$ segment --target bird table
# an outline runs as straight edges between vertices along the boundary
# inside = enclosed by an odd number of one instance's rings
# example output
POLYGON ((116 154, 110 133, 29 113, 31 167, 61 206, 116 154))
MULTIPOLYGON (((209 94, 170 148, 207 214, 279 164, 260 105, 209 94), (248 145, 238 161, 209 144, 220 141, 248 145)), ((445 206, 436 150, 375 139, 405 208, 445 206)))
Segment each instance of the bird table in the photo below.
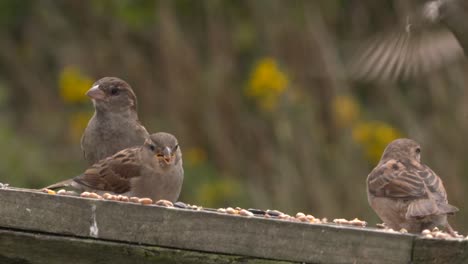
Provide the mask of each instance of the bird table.
POLYGON ((285 263, 296 262, 321 263, 468 263, 468 240, 456 240, 428 239, 415 235, 385 232, 377 229, 335 225, 302 223, 259 217, 250 217, 222 214, 215 211, 182 209, 58 195, 53 195, 25 189, 3 188, 0 192, 0 263, 285 263))

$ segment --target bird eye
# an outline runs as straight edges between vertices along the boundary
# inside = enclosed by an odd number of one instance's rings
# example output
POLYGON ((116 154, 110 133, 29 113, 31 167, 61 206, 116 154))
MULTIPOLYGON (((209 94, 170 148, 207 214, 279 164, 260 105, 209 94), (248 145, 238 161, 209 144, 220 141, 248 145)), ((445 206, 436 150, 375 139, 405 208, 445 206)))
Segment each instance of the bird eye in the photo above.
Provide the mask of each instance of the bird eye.
POLYGON ((174 146, 173 149, 175 152, 179 147, 178 143, 177 145, 174 146))
POLYGON ((119 93, 119 89, 115 87, 111 89, 111 95, 117 95, 119 93))
POLYGON ((421 149, 420 148, 416 148, 415 152, 416 150, 416 153, 420 153, 421 151, 421 149))
POLYGON ((155 150, 155 146, 153 145, 149 145, 149 149, 150 147, 151 151, 154 151, 155 150))

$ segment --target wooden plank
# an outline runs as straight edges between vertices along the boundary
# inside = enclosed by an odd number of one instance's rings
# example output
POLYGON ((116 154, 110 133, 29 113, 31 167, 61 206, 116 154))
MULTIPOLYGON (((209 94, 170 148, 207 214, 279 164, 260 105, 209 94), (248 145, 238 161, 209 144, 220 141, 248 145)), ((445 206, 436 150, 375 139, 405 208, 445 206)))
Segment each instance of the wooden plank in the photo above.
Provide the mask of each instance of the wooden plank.
POLYGON ((282 260, 319 263, 410 263, 414 236, 388 233, 368 229, 323 225, 317 225, 259 218, 248 218, 209 212, 147 206, 117 202, 51 195, 6 189, 0 191, 0 226, 17 229, 101 239, 200 251, 282 260))
POLYGON ((11 230, 4 230, 0 229, 0 263, 4 264, 9 263, 29 263, 44 264, 57 263, 104 264, 111 263, 115 264, 134 263, 142 264, 157 263, 177 263, 184 264, 199 263, 216 264, 221 263, 278 264, 287 264, 292 262, 277 261, 262 259, 258 259, 241 256, 224 255, 204 253, 194 251, 190 251, 149 246, 136 245, 91 239, 75 238, 71 237, 22 232, 11 230))
POLYGON ((414 264, 444 264, 448 263, 453 264, 464 263, 468 263, 468 241, 466 240, 461 241, 453 240, 429 239, 421 238, 417 237, 414 242, 413 261, 414 264))

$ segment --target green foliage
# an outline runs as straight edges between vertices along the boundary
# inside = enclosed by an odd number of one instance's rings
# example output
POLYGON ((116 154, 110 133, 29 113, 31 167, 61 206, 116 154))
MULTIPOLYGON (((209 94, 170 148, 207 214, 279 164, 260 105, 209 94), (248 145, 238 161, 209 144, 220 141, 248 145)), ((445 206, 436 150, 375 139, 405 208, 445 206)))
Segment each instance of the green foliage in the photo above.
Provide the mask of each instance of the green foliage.
POLYGON ((0 3, 0 28, 9 29, 14 29, 19 27, 25 20, 30 13, 31 10, 34 5, 34 1, 30 0, 24 0, 19 1, 15 0, 2 0, 0 3))
POLYGON ((126 24, 132 28, 137 29, 147 28, 149 24, 153 22, 155 17, 156 9, 156 1, 152 0, 121 0, 117 1, 109 0, 92 0, 92 4, 93 8, 98 14, 105 15, 110 15, 114 17, 118 20, 126 24))

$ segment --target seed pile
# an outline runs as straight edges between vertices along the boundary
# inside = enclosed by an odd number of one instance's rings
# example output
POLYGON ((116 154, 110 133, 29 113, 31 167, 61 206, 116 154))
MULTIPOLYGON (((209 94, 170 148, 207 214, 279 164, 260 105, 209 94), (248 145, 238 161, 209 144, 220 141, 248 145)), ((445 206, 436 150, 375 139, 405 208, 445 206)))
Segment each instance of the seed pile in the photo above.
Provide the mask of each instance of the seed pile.
POLYGON ((447 233, 439 230, 436 226, 433 230, 426 229, 421 232, 421 235, 425 238, 429 238, 448 239, 461 239, 468 240, 468 236, 466 237, 465 237, 462 235, 460 235, 456 232, 457 233, 455 237, 454 237, 447 233))
POLYGON ((328 223, 328 220, 325 218, 320 219, 308 214, 307 215, 301 212, 298 213, 294 216, 289 215, 284 213, 277 210, 271 210, 269 209, 265 211, 260 209, 255 209, 251 208, 247 209, 243 209, 239 207, 232 208, 231 206, 227 208, 221 208, 217 209, 217 212, 225 214, 245 216, 248 217, 258 217, 276 219, 290 221, 295 222, 316 223, 320 224, 321 223, 328 223))
MULTIPOLYGON (((155 202, 149 198, 130 197, 122 195, 117 195, 106 193, 102 195, 92 192, 84 192, 78 195, 84 198, 124 202, 146 205, 152 205, 171 208, 176 208, 200 211, 202 210, 209 211, 214 211, 221 214, 236 215, 246 217, 253 217, 277 219, 294 222, 299 222, 317 224, 325 224, 348 225, 360 227, 366 227, 368 223, 357 218, 350 220, 342 218, 334 219, 330 224, 326 218, 317 218, 312 215, 299 212, 292 216, 277 210, 264 210, 251 208, 245 209, 238 207, 231 207, 215 209, 205 208, 200 206, 187 204, 179 201, 174 203, 167 200, 159 200, 155 202)), ((437 227, 432 230, 425 229, 421 233, 422 238, 435 239, 459 239, 468 240, 468 238, 458 234, 454 237, 447 233, 439 230, 437 227)), ((64 190, 62 189, 56 192, 45 188, 42 192, 53 195, 61 195, 78 196, 76 192, 64 190)), ((384 224, 377 224, 377 227, 382 228, 382 231, 392 233, 408 233, 408 231, 404 228, 398 231, 389 228, 384 224)))
POLYGON ((341 225, 349 225, 363 227, 367 226, 367 222, 360 220, 357 218, 352 219, 354 220, 349 220, 342 218, 338 218, 340 219, 335 219, 334 218, 333 223, 341 225))

